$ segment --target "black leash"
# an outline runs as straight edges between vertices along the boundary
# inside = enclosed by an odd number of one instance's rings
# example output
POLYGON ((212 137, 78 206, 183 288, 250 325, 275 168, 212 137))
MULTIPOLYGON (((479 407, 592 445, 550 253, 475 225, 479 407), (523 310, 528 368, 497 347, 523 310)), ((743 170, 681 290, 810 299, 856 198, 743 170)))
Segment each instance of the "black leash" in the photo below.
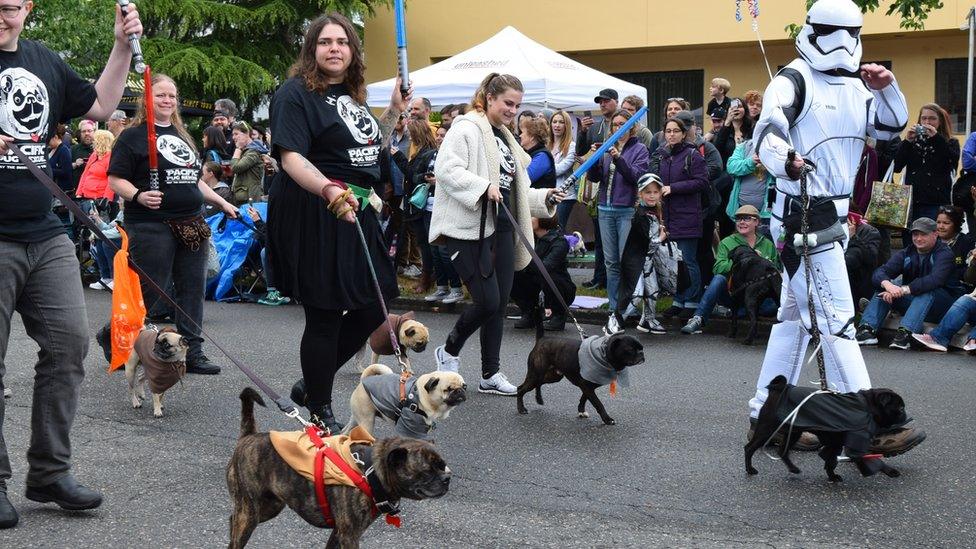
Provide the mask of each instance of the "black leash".
MULTIPOLYGON (((130 257, 129 266, 158 294, 179 313, 228 359, 288 416, 307 426, 308 422, 300 416, 299 409, 290 398, 280 396, 256 374, 222 347, 218 342, 186 313, 169 294, 165 291, 130 257)), ((80 206, 63 191, 51 178, 48 174, 33 162, 27 156, 15 143, 10 143, 9 148, 38 180, 71 212, 100 239, 104 241, 117 252, 121 249, 106 236, 101 230, 83 211, 80 206)))
POLYGON ((501 208, 506 214, 521 242, 530 254, 533 261, 542 276, 558 301, 572 320, 582 341, 586 339, 586 334, 566 303, 549 273, 544 264, 535 251, 533 244, 529 242, 507 206, 501 201, 501 208))

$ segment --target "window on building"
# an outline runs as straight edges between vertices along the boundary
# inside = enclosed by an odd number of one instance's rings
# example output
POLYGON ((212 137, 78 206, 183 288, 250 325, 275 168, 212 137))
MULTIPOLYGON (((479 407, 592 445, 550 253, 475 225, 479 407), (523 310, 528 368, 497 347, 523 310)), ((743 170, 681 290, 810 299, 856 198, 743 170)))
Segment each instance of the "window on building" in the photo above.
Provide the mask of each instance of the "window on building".
MULTIPOLYGON (((965 121, 967 97, 966 92, 968 69, 966 58, 957 58, 953 59, 935 59, 935 94, 934 101, 948 112, 955 133, 963 133, 965 129, 965 121)), ((910 120, 915 121, 915 113, 911 113, 910 120)), ((973 122, 976 128, 976 117, 973 122)), ((928 97, 923 102, 929 102, 928 97)))
POLYGON ((642 86, 647 90, 648 106, 648 127, 655 131, 661 128, 663 124, 663 113, 666 100, 675 97, 683 98, 690 102, 700 124, 703 110, 704 70, 687 70, 685 71, 671 71, 613 74, 613 76, 634 84, 642 86))

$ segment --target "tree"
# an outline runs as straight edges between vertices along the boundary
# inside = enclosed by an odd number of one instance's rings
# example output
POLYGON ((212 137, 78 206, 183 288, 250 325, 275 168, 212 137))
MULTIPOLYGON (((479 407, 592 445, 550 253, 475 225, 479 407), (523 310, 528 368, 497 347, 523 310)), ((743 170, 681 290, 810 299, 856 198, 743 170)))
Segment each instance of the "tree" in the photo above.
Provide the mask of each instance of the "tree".
MULTIPOLYGON (((325 12, 336 11, 356 19, 361 16, 373 15, 375 6, 390 4, 392 0, 152 0, 138 3, 145 31, 142 46, 145 58, 154 71, 165 73, 175 78, 184 97, 231 97, 247 112, 262 102, 284 78, 299 49, 305 28, 310 20, 325 12)), ((83 76, 94 78, 101 70, 112 46, 113 0, 46 0, 39 2, 28 23, 26 36, 43 42, 62 55, 83 76)))
MULTIPOLYGON (((924 30, 924 22, 932 10, 943 8, 942 0, 888 0, 890 4, 886 12, 886 16, 890 16, 896 13, 901 17, 900 27, 910 30, 924 30)), ((869 11, 873 12, 880 6, 880 0, 852 0, 865 13, 869 11)), ((791 24, 785 27, 790 36, 795 38, 800 31, 801 25, 791 24)), ((806 0, 807 10, 814 4, 816 0, 806 0)))

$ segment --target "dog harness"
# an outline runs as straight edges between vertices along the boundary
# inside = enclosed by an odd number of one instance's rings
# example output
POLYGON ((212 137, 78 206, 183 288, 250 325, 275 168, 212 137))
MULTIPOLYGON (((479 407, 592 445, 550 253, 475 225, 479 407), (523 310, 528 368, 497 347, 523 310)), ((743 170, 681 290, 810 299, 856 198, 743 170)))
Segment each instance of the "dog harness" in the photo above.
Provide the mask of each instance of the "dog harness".
POLYGON ((396 435, 403 437, 431 441, 433 425, 427 425, 428 416, 419 405, 419 396, 416 390, 417 377, 406 377, 395 374, 371 375, 362 380, 362 384, 378 412, 391 421, 395 422, 396 435))
POLYGON ((393 332, 399 337, 399 330, 404 321, 409 320, 414 320, 414 313, 411 311, 402 315, 390 314, 387 320, 370 335, 369 340, 369 345, 371 349, 379 355, 388 356, 394 354, 393 342, 390 337, 391 330, 390 323, 393 325, 393 332))
POLYGON ((626 370, 615 370, 607 358, 607 349, 609 336, 603 336, 591 336, 584 339, 578 351, 578 356, 581 377, 599 386, 611 384, 611 394, 616 394, 616 386, 618 382, 623 387, 629 387, 629 377, 626 370))
POLYGON ((354 428, 349 435, 340 435, 323 438, 321 432, 314 426, 307 426, 304 431, 283 432, 271 431, 270 436, 272 444, 281 457, 297 472, 313 482, 317 501, 328 528, 335 528, 335 522, 328 499, 326 485, 340 485, 356 487, 366 495, 371 505, 371 513, 374 518, 384 512, 386 522, 399 528, 401 524, 398 503, 393 501, 379 480, 371 463, 371 445, 376 440, 360 427, 354 428), (352 452, 352 445, 362 445, 358 452, 352 452))

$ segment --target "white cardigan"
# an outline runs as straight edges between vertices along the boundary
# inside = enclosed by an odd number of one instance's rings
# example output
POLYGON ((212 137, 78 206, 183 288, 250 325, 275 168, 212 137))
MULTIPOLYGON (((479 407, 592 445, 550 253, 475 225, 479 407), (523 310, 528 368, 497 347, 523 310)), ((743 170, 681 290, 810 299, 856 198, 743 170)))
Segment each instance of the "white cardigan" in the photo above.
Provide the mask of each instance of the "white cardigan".
MULTIPOLYGON (((499 185, 500 171, 499 152, 491 126, 484 114, 472 112, 454 119, 439 149, 435 165, 436 192, 429 234, 430 244, 442 244, 444 237, 473 241, 479 239, 482 206, 489 184, 499 185)), ((502 131, 516 161, 516 174, 510 193, 510 209, 528 242, 535 242, 531 227, 531 217, 553 217, 556 208, 548 204, 546 198, 549 189, 531 189, 526 167, 531 160, 506 127, 502 131)), ((516 241, 514 260, 516 270, 521 270, 529 264, 531 257, 525 247, 516 241)), ((485 228, 485 237, 495 233, 494 217, 489 213, 485 228)), ((505 214, 499 208, 499 215, 505 214)))

